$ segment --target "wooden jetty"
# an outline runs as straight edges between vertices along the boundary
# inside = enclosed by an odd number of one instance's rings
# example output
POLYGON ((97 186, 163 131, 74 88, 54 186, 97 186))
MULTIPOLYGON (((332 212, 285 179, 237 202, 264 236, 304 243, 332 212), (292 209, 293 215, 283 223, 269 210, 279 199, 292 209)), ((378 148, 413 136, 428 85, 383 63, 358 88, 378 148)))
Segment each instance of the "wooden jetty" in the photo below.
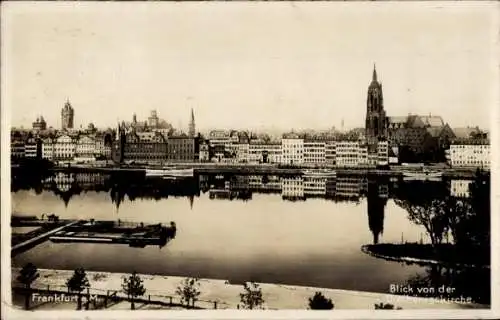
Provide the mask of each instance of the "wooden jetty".
POLYGON ((82 243, 100 243, 123 244, 127 244, 134 247, 144 247, 148 245, 157 245, 164 246, 169 240, 174 238, 176 233, 176 225, 172 221, 169 227, 160 224, 148 225, 145 226, 140 224, 134 226, 122 225, 118 225, 113 221, 100 221, 96 222, 92 221, 81 224, 72 228, 68 228, 60 231, 50 237, 49 240, 53 242, 58 242, 73 243, 77 242, 82 243))
POLYGON ((13 239, 18 239, 18 243, 11 248, 11 256, 24 252, 45 241, 72 243, 76 242, 85 243, 103 243, 126 244, 135 247, 144 247, 148 245, 157 245, 164 246, 167 242, 175 237, 177 229, 175 222, 170 222, 169 226, 159 224, 145 225, 142 223, 136 223, 116 221, 95 221, 94 219, 86 220, 59 220, 57 216, 53 215, 43 215, 51 219, 39 219, 34 216, 13 216, 10 224, 14 227, 39 226, 35 230, 23 235, 19 234, 13 235, 13 239))
POLYGON ((68 227, 78 224, 81 221, 72 221, 68 223, 44 233, 20 243, 15 245, 11 249, 11 256, 15 256, 17 254, 28 250, 41 243, 45 241, 52 235, 63 230, 68 227))

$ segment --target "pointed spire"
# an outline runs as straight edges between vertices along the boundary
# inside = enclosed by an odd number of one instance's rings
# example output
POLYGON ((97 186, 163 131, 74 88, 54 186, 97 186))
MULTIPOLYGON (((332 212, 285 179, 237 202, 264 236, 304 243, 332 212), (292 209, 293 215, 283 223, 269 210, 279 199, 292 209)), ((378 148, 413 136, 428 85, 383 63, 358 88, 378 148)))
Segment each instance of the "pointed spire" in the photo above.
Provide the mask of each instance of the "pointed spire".
POLYGON ((374 62, 373 74, 372 79, 373 81, 377 81, 377 77, 376 66, 374 62))

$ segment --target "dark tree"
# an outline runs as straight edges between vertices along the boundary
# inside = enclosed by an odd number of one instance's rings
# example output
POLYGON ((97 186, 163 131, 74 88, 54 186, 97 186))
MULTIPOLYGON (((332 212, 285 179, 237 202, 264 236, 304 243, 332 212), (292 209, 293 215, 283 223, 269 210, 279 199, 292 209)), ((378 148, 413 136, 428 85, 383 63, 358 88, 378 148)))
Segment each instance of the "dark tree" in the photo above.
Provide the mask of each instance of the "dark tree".
POLYGON ((26 265, 21 269, 19 274, 17 278, 17 281, 24 285, 26 290, 25 297, 25 309, 28 310, 29 308, 29 304, 31 296, 31 285, 39 276, 39 274, 36 266, 31 263, 29 263, 26 265))
POLYGON ((430 238, 433 246, 436 246, 442 243, 444 233, 447 231, 446 210, 444 202, 441 200, 434 200, 429 203, 422 205, 415 205, 411 204, 407 201, 395 200, 396 203, 408 212, 408 218, 413 222, 424 227, 430 238))
POLYGON ((309 298, 309 305, 310 309, 321 310, 330 310, 334 308, 334 305, 331 299, 326 298, 321 292, 316 292, 313 297, 309 298))
POLYGON ((86 275, 85 271, 83 268, 79 268, 74 271, 74 273, 71 278, 67 280, 66 285, 67 286, 69 291, 72 292, 76 292, 78 295, 77 306, 77 310, 80 310, 82 306, 82 292, 87 288, 89 288, 89 282, 86 275))
POLYGON ((181 303, 187 307, 191 307, 190 306, 194 307, 195 303, 198 299, 198 297, 201 293, 199 289, 199 280, 196 278, 185 278, 177 288, 175 293, 181 296, 181 303))
POLYGON ((473 182, 469 185, 470 197, 470 203, 475 214, 469 219, 468 224, 471 232, 471 240, 477 245, 489 251, 490 243, 490 217, 491 213, 490 200, 490 195, 491 185, 490 176, 478 168, 473 182))
POLYGON ((143 281, 135 271, 128 277, 125 277, 123 280, 122 287, 123 291, 127 294, 130 300, 131 304, 131 310, 135 310, 135 306, 134 301, 136 297, 142 296, 145 294, 146 290, 143 285, 143 281))
POLYGON ((257 283, 251 282, 250 284, 246 283, 244 285, 244 293, 240 293, 240 300, 244 309, 254 309, 263 308, 264 301, 262 295, 261 289, 257 283))

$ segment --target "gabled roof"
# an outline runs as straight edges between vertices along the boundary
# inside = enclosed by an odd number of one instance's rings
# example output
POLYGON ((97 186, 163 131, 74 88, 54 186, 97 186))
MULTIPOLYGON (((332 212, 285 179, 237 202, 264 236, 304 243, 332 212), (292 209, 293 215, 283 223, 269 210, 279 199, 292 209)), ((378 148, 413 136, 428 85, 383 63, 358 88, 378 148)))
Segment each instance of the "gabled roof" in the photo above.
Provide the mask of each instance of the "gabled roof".
POLYGON ((440 127, 444 126, 444 122, 441 116, 434 116, 428 115, 430 116, 419 116, 421 121, 427 126, 434 127, 440 127))
POLYGON ((471 134, 480 132, 478 128, 468 127, 464 127, 466 128, 454 128, 452 129, 455 134, 456 138, 462 139, 466 139, 471 137, 471 134))
POLYGON ((391 116, 393 117, 388 117, 388 121, 391 123, 396 123, 403 124, 407 122, 408 120, 408 116, 391 116))
POLYGON ((426 128, 426 130, 430 135, 432 137, 439 137, 443 129, 443 127, 430 127, 426 128))

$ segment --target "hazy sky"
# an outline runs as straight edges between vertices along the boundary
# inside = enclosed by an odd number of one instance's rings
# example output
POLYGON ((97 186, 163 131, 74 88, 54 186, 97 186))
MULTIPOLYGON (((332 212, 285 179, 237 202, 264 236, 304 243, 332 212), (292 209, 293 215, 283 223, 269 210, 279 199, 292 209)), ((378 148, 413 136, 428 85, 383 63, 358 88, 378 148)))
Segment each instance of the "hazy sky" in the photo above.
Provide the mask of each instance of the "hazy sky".
POLYGON ((75 125, 80 126, 93 122, 99 127, 116 125, 117 119, 129 121, 135 111, 139 120, 146 118, 151 110, 156 109, 160 117, 186 130, 190 114, 190 108, 194 108, 198 130, 215 127, 239 128, 273 126, 283 129, 311 127, 323 128, 340 127, 343 118, 346 127, 363 126, 366 113, 366 96, 374 62, 383 86, 386 112, 390 116, 412 113, 441 115, 453 127, 472 125, 489 127, 491 109, 496 107, 498 60, 494 45, 498 28, 495 19, 499 3, 417 3, 413 2, 361 3, 322 2, 298 3, 227 3, 150 3, 74 3, 49 2, 35 3, 2 3, 2 21, 4 106, 11 109, 12 125, 29 127, 38 114, 42 114, 50 126, 61 127, 60 111, 68 97, 75 109, 75 125))

